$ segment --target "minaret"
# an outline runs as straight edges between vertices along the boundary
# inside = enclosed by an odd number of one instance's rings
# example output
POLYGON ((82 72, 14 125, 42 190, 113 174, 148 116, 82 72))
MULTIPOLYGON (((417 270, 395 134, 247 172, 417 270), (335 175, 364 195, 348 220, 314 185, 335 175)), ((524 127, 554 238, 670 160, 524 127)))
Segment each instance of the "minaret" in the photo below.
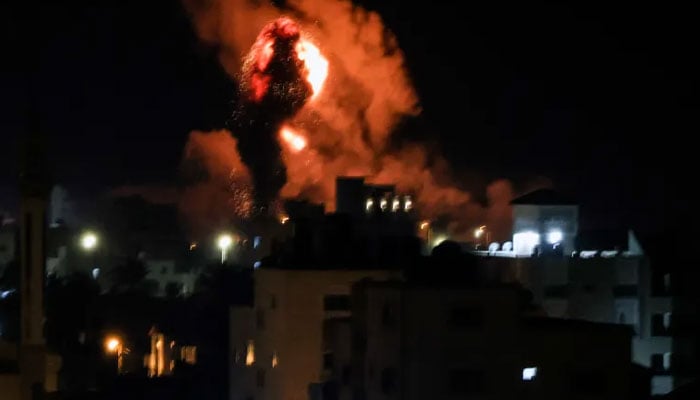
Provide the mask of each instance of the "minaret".
POLYGON ((21 153, 20 179, 19 179, 21 198, 20 211, 20 257, 21 261, 20 290, 21 305, 20 316, 20 366, 22 399, 30 399, 35 397, 35 391, 44 389, 46 376, 46 352, 43 326, 44 320, 43 297, 44 291, 46 235, 46 213, 50 184, 48 170, 46 166, 45 139, 39 129, 38 115, 32 113, 29 125, 30 131, 26 134, 21 153))

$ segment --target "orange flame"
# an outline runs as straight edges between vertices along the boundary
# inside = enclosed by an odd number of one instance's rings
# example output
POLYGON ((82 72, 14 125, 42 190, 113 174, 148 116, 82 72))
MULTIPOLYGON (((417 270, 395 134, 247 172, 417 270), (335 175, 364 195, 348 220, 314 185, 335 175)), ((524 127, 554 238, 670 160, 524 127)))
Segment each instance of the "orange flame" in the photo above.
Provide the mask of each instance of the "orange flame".
POLYGON ((288 145, 292 152, 296 153, 306 148, 307 146, 307 141, 305 137, 299 134, 287 126, 283 126, 280 131, 280 135, 283 141, 288 145))
POLYGON ((317 46, 305 39, 300 39, 296 46, 296 51, 299 59, 304 62, 307 71, 306 78, 313 90, 312 99, 316 98, 320 93, 327 77, 329 68, 329 62, 321 53, 317 46))

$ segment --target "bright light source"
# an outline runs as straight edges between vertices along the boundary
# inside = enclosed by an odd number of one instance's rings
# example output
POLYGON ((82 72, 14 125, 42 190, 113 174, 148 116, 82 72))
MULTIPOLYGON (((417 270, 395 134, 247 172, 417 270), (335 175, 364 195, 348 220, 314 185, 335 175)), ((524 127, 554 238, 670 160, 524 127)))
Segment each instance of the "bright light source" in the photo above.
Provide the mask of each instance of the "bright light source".
POLYGON ((380 202, 380 207, 382 211, 386 210, 388 203, 386 199, 381 199, 380 202))
POLYGON ((112 353, 117 352, 121 344, 121 341, 116 337, 108 337, 105 341, 105 348, 107 352, 112 353))
POLYGON ((534 380, 537 374, 537 367, 526 367, 528 368, 523 368, 522 373, 522 380, 525 381, 530 381, 534 380))
POLYGON ((254 268, 256 269, 260 267, 261 265, 261 261, 255 261, 253 265, 254 268))
POLYGON ((93 279, 98 279, 98 278, 100 274, 100 268, 93 268, 92 273, 93 279))
POLYGON ((483 233, 484 232, 480 229, 476 229, 474 232, 474 235, 476 238, 480 238, 483 233))
POLYGON ((536 246, 540 244, 540 236, 537 232, 531 231, 523 231, 525 232, 520 232, 513 235, 513 248, 516 255, 525 256, 531 256, 534 251, 536 246))
POLYGON ((253 340, 249 340, 247 345, 246 354, 246 358, 245 362, 247 366, 252 366, 255 362, 255 351, 254 342, 253 340))
POLYGON ((404 200, 404 211, 410 211, 412 208, 412 201, 410 197, 411 196, 406 196, 404 200))
POLYGON ((547 233, 547 241, 549 244, 553 244, 561 242, 563 238, 563 234, 562 231, 558 230, 552 230, 547 233))
POLYGON ((271 362, 272 368, 276 368, 279 362, 277 354, 277 352, 273 352, 273 354, 271 362))
POLYGON ((97 244, 98 240, 97 236, 94 233, 90 232, 86 232, 81 236, 80 241, 81 247, 86 250, 91 250, 95 248, 97 244))
POLYGON ((400 202, 398 198, 394 198, 393 202, 392 203, 392 211, 397 212, 400 207, 400 202))
POLYGON ((370 212, 371 211, 374 204, 374 203, 373 199, 369 198, 366 201, 366 212, 370 212))
POLYGON ((429 226, 429 222, 425 221, 423 222, 421 222, 419 227, 420 227, 421 230, 424 230, 428 228, 429 226))
POLYGON ((189 247, 189 250, 192 251, 196 249, 198 245, 197 242, 192 242, 189 247))
POLYGON ((231 236, 227 234, 222 234, 224 235, 220 235, 217 241, 217 244, 220 249, 225 251, 226 250, 230 247, 233 241, 232 237, 231 236))
POLYGON ((443 242, 449 239, 446 235, 438 235, 433 241, 432 246, 435 247, 439 245, 443 242))
POLYGON ((290 218, 287 216, 284 216, 280 217, 280 223, 284 225, 285 224, 288 222, 290 218))

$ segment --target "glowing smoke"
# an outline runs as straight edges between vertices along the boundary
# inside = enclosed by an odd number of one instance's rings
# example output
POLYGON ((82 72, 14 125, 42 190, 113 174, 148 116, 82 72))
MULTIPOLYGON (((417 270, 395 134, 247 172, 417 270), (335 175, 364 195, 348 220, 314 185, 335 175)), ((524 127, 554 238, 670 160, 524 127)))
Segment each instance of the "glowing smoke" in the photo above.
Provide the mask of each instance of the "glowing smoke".
POLYGON ((185 150, 183 172, 189 182, 180 196, 179 208, 190 225, 190 229, 197 235, 210 233, 210 229, 250 217, 253 209, 252 186, 248 170, 241 160, 236 150, 236 141, 227 130, 220 130, 207 133, 196 131, 191 133, 185 150))
POLYGON ((287 1, 285 11, 260 1, 232 0, 185 0, 185 5, 192 15, 196 29, 202 40, 218 48, 221 62, 242 87, 245 109, 237 112, 233 128, 242 158, 251 171, 258 198, 264 201, 278 195, 288 198, 299 197, 326 204, 329 210, 333 207, 335 177, 341 175, 367 176, 371 183, 395 183, 400 190, 414 193, 425 217, 447 215, 456 222, 452 228, 457 231, 467 231, 474 224, 486 223, 489 217, 510 219, 509 202, 510 189, 506 190, 507 182, 496 182, 489 189, 491 207, 484 208, 451 181, 442 160, 426 153, 424 148, 416 145, 390 151, 387 146, 393 129, 400 120, 419 113, 418 100, 405 69, 403 55, 394 37, 386 29, 377 13, 367 11, 345 0, 305 0, 287 1), (318 58, 321 54, 327 63, 300 66, 296 63, 318 58), (281 73, 266 73, 277 54, 281 73), (288 19, 277 20, 282 14, 295 16, 302 29, 288 19), (276 75, 285 76, 279 83, 274 82, 276 75))

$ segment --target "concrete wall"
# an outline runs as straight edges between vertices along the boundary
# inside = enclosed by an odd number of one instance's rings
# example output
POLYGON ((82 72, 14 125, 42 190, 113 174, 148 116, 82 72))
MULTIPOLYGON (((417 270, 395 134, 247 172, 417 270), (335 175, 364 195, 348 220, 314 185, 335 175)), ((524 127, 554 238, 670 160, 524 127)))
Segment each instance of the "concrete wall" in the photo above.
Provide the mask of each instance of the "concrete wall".
POLYGON ((255 333, 254 338, 256 353, 255 371, 256 375, 256 400, 263 399, 307 400, 309 385, 321 380, 323 373, 323 324, 325 319, 350 316, 350 310, 324 311, 324 295, 350 295, 352 283, 367 277, 380 280, 397 276, 399 272, 375 270, 292 270, 260 269, 255 271, 255 333), (278 363, 273 369, 271 360, 276 354, 278 363))
POLYGON ((20 391, 20 374, 4 374, 0 373, 0 397, 3 400, 20 400, 21 396, 20 391))
POLYGON ((365 345, 353 348, 353 391, 363 393, 358 397, 369 400, 412 399, 548 399, 577 398, 602 399, 627 399, 630 386, 630 329, 620 326, 561 320, 546 320, 522 324, 520 319, 518 293, 512 289, 478 290, 403 288, 398 284, 371 284, 360 289, 354 298, 353 323, 357 342, 365 345), (383 308, 387 305, 396 304, 401 311, 397 325, 387 326, 383 308), (531 382, 522 379, 523 368, 537 367, 537 374, 531 382), (386 369, 395 369, 395 386, 387 386, 386 369), (455 320, 455 314, 464 318, 455 320))
MULTIPOLYGON (((563 240, 562 242, 564 254, 571 254, 575 249, 574 242, 578 229, 578 206, 572 205, 549 206, 527 205, 513 205, 513 234, 526 231, 532 231, 540 234, 541 243, 546 243, 546 234, 551 230, 560 230, 563 234, 563 240)), ((514 242, 516 248, 518 244, 514 242)))

